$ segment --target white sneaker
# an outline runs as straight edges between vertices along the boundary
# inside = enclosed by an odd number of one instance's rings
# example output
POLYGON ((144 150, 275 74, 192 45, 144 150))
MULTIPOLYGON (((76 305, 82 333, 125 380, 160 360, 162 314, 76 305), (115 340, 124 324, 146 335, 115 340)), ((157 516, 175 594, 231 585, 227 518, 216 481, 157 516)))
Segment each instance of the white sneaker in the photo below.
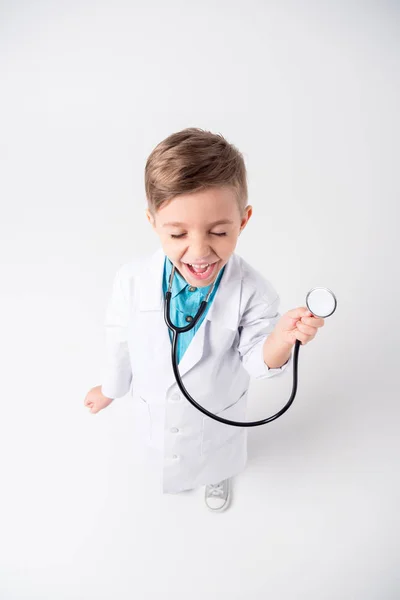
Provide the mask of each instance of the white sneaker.
POLYGON ((205 502, 209 509, 213 511, 220 511, 224 510, 228 507, 230 500, 230 480, 226 479, 216 484, 208 484, 205 489, 205 502))

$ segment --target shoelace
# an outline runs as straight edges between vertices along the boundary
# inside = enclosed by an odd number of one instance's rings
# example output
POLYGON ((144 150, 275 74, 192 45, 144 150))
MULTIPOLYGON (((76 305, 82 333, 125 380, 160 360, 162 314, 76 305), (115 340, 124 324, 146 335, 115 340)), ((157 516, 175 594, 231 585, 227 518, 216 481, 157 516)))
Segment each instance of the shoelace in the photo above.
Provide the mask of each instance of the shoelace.
POLYGON ((216 484, 209 484, 208 489, 208 496, 213 496, 220 497, 224 495, 224 490, 223 483, 218 483, 216 484))

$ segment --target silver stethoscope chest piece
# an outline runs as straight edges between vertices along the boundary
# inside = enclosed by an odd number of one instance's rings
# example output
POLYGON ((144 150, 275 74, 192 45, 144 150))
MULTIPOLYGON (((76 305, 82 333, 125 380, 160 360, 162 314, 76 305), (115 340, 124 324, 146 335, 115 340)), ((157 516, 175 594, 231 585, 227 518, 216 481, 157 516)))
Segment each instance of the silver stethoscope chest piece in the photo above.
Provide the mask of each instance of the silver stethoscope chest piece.
POLYGON ((310 290, 307 295, 306 300, 307 307, 314 316, 322 318, 326 318, 332 315, 336 309, 337 301, 333 292, 327 288, 317 287, 310 290))

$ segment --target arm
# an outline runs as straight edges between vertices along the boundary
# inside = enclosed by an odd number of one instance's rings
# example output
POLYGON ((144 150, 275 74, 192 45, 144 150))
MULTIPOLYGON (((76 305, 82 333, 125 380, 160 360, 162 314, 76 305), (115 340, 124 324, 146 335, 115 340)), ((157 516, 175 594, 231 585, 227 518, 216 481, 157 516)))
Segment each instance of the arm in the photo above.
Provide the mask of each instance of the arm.
POLYGON ((271 369, 275 369, 280 367, 287 363, 291 355, 293 346, 291 344, 290 346, 283 344, 280 340, 279 341, 274 333, 271 333, 266 339, 263 345, 263 358, 266 365, 271 369))
POLYGON ((238 348, 243 365, 252 377, 260 379, 277 375, 283 372, 291 362, 291 351, 277 344, 272 333, 280 318, 279 307, 280 299, 271 285, 263 280, 263 291, 254 293, 249 300, 241 319, 239 328, 240 338, 238 348), (269 298, 273 298, 272 303, 269 298))

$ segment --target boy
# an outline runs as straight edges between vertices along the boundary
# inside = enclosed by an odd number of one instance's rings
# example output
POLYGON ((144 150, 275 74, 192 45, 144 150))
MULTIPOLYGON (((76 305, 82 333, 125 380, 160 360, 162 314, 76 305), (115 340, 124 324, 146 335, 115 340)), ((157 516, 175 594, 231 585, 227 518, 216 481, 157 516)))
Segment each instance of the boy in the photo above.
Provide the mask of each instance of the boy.
POLYGON ((246 421, 247 394, 250 376, 260 379, 281 374, 291 362, 293 346, 298 339, 304 345, 314 338, 325 320, 314 317, 304 306, 291 310, 281 317, 278 311, 279 297, 271 284, 234 252, 238 237, 252 216, 252 207, 247 204, 246 171, 242 154, 221 136, 193 127, 171 135, 155 147, 146 162, 145 185, 148 206, 146 214, 163 247, 151 256, 122 265, 116 275, 106 317, 107 367, 103 384, 89 390, 84 402, 94 414, 129 391, 135 396, 136 421, 146 444, 156 456, 164 493, 174 493, 206 485, 205 500, 210 510, 225 510, 230 500, 230 478, 245 468, 247 428, 235 427, 216 422, 195 409, 181 394, 174 377, 171 364, 171 334, 164 321, 164 300, 172 267, 176 269, 172 287, 171 318, 175 325, 183 326, 190 322, 215 281, 214 288, 202 317, 193 329, 179 336, 178 353, 179 370, 186 389, 202 406, 228 419, 246 421))

